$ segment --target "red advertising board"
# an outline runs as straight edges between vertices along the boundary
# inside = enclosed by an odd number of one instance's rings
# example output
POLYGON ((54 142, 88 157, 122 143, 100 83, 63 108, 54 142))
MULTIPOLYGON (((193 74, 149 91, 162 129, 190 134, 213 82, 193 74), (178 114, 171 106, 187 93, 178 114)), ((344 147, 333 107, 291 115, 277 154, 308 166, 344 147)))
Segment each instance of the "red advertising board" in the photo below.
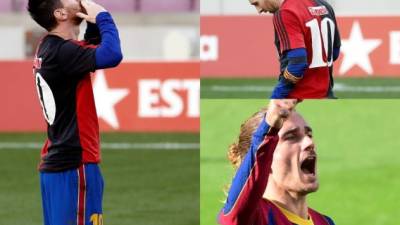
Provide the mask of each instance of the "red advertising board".
MULTIPOLYGON (((276 77, 279 69, 277 52, 274 43, 274 34, 271 16, 201 16, 201 38, 200 42, 201 76, 206 77, 276 77)), ((391 77, 400 76, 400 17, 391 17, 382 16, 378 17, 337 17, 342 43, 340 58, 334 64, 334 76, 353 77, 384 76, 391 77)))
MULTIPOLYGON (((92 77, 93 85, 101 131, 163 132, 199 132, 199 101, 200 95, 199 62, 159 62, 137 63, 122 63, 118 68, 107 70, 99 70, 92 77)), ((0 89, 1 108, 0 117, 0 131, 45 131, 46 125, 36 92, 35 83, 32 73, 32 61, 22 62, 0 62, 2 70, 1 79, 4 87, 0 89)))

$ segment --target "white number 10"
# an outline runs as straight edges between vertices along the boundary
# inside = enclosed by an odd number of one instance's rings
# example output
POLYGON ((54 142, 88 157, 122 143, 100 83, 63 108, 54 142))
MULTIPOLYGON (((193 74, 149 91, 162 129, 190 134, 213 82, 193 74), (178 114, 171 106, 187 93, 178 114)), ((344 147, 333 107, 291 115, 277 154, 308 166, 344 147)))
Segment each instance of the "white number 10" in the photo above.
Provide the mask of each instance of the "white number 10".
POLYGON ((329 18, 324 18, 321 22, 321 30, 319 27, 318 20, 314 19, 306 23, 306 26, 310 28, 311 32, 312 40, 312 47, 313 53, 312 62, 309 67, 310 68, 322 67, 327 66, 332 66, 333 62, 333 42, 335 34, 335 25, 333 21, 329 18), (323 55, 322 44, 324 44, 324 48, 327 58, 330 61, 326 62, 323 59, 323 55), (329 27, 331 32, 330 43, 329 42, 329 35, 328 31, 329 27), (328 52, 330 52, 332 56, 328 57, 328 52), (322 40, 320 39, 322 35, 322 40))

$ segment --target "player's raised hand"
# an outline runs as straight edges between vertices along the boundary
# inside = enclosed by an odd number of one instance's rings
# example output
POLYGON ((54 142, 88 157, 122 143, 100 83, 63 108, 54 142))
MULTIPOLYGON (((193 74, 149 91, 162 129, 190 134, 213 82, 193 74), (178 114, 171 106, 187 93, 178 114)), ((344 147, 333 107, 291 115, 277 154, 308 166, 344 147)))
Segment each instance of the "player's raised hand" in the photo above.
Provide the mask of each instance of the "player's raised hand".
POLYGON ((78 12, 76 15, 81 18, 91 23, 95 24, 96 22, 96 18, 99 13, 104 12, 107 10, 102 6, 90 0, 81 0, 81 4, 84 9, 85 9, 86 13, 78 12))
POLYGON ((268 107, 268 111, 266 115, 266 122, 271 126, 275 128, 280 129, 282 126, 284 121, 289 117, 291 112, 295 109, 295 107, 299 101, 296 99, 271 99, 268 107))

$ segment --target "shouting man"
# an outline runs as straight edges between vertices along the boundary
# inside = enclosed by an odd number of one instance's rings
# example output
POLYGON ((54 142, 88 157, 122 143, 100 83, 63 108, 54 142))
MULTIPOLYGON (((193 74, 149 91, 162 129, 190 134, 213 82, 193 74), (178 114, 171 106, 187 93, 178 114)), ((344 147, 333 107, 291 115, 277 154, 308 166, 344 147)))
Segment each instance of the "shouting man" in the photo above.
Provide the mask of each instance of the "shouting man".
POLYGON ((236 174, 231 185, 225 205, 218 217, 219 223, 223 225, 335 225, 329 217, 323 215, 308 207, 307 200, 307 195, 318 190, 319 185, 317 173, 317 157, 315 145, 312 136, 312 130, 299 113, 295 112, 296 100, 286 99, 288 100, 271 100, 269 108, 258 112, 242 124, 238 142, 231 145, 228 154, 229 159, 237 170, 236 174))

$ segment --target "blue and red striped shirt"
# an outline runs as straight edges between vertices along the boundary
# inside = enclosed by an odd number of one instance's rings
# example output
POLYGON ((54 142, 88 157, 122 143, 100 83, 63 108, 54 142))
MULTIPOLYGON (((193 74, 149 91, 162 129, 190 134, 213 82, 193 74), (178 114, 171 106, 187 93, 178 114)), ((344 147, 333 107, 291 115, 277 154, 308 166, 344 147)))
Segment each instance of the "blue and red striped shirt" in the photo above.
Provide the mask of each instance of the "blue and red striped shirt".
MULTIPOLYGON (((271 172, 271 166, 275 149, 279 140, 278 134, 278 130, 272 128, 263 120, 253 135, 251 145, 234 178, 224 207, 218 216, 218 222, 223 225, 294 225, 275 204, 268 200, 263 198, 263 195, 267 186, 269 175, 271 172)), ((328 217, 324 216, 310 208, 308 211, 310 217, 315 225, 334 225, 333 221, 328 217)))

